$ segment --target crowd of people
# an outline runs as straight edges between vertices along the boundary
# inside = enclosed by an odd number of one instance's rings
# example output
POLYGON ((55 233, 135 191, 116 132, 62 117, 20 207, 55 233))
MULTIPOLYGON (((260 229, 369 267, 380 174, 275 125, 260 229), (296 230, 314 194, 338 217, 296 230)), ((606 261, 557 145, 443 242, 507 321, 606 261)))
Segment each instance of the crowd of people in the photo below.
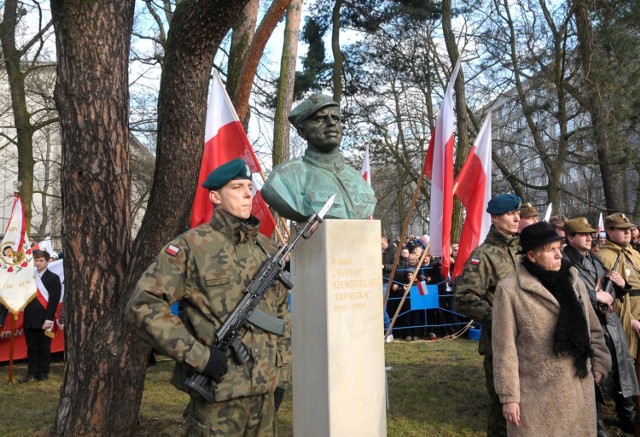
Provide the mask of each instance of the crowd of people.
POLYGON ((611 214, 605 218, 603 232, 600 236, 585 217, 568 218, 560 214, 542 222, 535 207, 512 194, 502 194, 491 199, 486 210, 491 216, 492 226, 484 242, 472 252, 461 275, 454 280, 456 310, 483 325, 478 351, 483 355, 486 385, 490 400, 487 428, 488 436, 528 436, 551 435, 605 437, 607 432, 602 415, 602 404, 609 400, 614 401, 619 429, 633 434, 637 413, 633 398, 640 394, 634 366, 640 332, 640 253, 638 249, 638 227, 622 213, 611 214))
MULTIPOLYGON (((436 286, 438 291, 438 308, 450 309, 452 305, 451 278, 441 276, 441 257, 432 257, 429 253, 428 236, 421 236, 409 235, 402 244, 398 240, 391 242, 386 236, 382 236, 381 241, 383 268, 383 280, 389 289, 387 305, 385 309, 385 333, 394 318, 393 333, 386 337, 386 341, 399 340, 409 340, 432 339, 452 334, 456 329, 458 322, 455 316, 449 311, 439 311, 435 309, 412 311, 411 300, 407 292, 408 285, 421 283, 428 285, 436 286), (400 251, 398 263, 394 274, 392 271, 397 251, 400 251), (389 280, 392 273, 393 279, 389 280)), ((451 271, 453 269, 459 245, 451 244, 451 271)))

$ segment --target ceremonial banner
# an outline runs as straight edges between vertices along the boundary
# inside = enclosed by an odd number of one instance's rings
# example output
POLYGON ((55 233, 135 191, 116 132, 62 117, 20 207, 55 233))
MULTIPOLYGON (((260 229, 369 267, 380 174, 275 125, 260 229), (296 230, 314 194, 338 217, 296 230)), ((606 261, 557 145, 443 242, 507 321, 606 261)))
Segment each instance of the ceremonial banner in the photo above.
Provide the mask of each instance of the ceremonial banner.
POLYGON ((36 295, 37 290, 34 275, 35 271, 32 252, 26 230, 26 221, 20 196, 16 194, 13 207, 7 228, 0 247, 0 302, 14 315, 18 314, 36 295))

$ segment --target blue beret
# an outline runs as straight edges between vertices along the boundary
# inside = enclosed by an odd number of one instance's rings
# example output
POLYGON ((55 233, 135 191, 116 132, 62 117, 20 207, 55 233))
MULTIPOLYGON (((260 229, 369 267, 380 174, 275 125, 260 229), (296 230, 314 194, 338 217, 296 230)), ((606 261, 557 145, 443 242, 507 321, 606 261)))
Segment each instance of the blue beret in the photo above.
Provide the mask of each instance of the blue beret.
POLYGON ((506 213, 510 211, 519 210, 521 205, 522 199, 514 194, 508 193, 510 194, 503 194, 496 196, 490 200, 487 207, 486 212, 492 215, 501 215, 506 213))
POLYGON ((218 167, 210 173, 202 184, 203 187, 209 190, 215 190, 221 188, 231 180, 242 179, 246 179, 251 180, 252 173, 249 167, 244 160, 237 158, 218 167))
POLYGON ((313 94, 306 99, 292 110, 289 115, 288 118, 292 125, 297 126, 297 124, 309 118, 319 110, 328 106, 335 106, 339 107, 338 103, 334 101, 332 97, 320 94, 313 94))

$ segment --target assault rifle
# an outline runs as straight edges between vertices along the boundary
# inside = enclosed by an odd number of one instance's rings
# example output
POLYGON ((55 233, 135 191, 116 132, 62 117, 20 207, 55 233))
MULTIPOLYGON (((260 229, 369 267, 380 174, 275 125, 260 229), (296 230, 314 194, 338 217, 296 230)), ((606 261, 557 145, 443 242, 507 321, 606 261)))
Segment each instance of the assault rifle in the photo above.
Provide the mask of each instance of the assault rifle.
MULTIPOLYGON (((621 259, 622 253, 622 251, 620 251, 617 256, 615 261, 611 269, 610 268, 611 273, 616 271, 621 259)), ((603 291, 608 292, 610 295, 614 284, 610 277, 603 291)))
MULTIPOLYGON (((251 317, 259 303, 273 283, 277 278, 285 288, 290 289, 294 286, 282 273, 284 269, 286 257, 293 249, 301 237, 307 240, 313 234, 334 202, 335 195, 332 195, 319 212, 312 215, 308 218, 305 226, 300 230, 292 241, 279 249, 277 253, 263 262, 251 282, 246 288, 242 298, 220 328, 216 331, 213 344, 223 352, 231 349, 234 360, 239 366, 250 360, 249 352, 240 339, 248 325, 251 317)), ((200 397, 211 404, 215 401, 215 392, 216 382, 207 376, 199 373, 195 373, 185 381, 186 392, 200 397)))

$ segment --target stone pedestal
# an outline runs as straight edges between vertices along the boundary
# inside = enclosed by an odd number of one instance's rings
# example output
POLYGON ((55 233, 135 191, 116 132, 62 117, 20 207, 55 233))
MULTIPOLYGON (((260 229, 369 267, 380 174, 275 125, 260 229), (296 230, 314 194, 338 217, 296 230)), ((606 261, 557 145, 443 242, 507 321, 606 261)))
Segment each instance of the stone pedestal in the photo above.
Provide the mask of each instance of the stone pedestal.
POLYGON ((292 296, 293 386, 293 416, 295 437, 363 437, 386 436, 384 335, 383 331, 382 288, 380 244, 380 222, 371 220, 325 220, 311 238, 299 243, 292 258, 292 278, 294 285, 292 296))

